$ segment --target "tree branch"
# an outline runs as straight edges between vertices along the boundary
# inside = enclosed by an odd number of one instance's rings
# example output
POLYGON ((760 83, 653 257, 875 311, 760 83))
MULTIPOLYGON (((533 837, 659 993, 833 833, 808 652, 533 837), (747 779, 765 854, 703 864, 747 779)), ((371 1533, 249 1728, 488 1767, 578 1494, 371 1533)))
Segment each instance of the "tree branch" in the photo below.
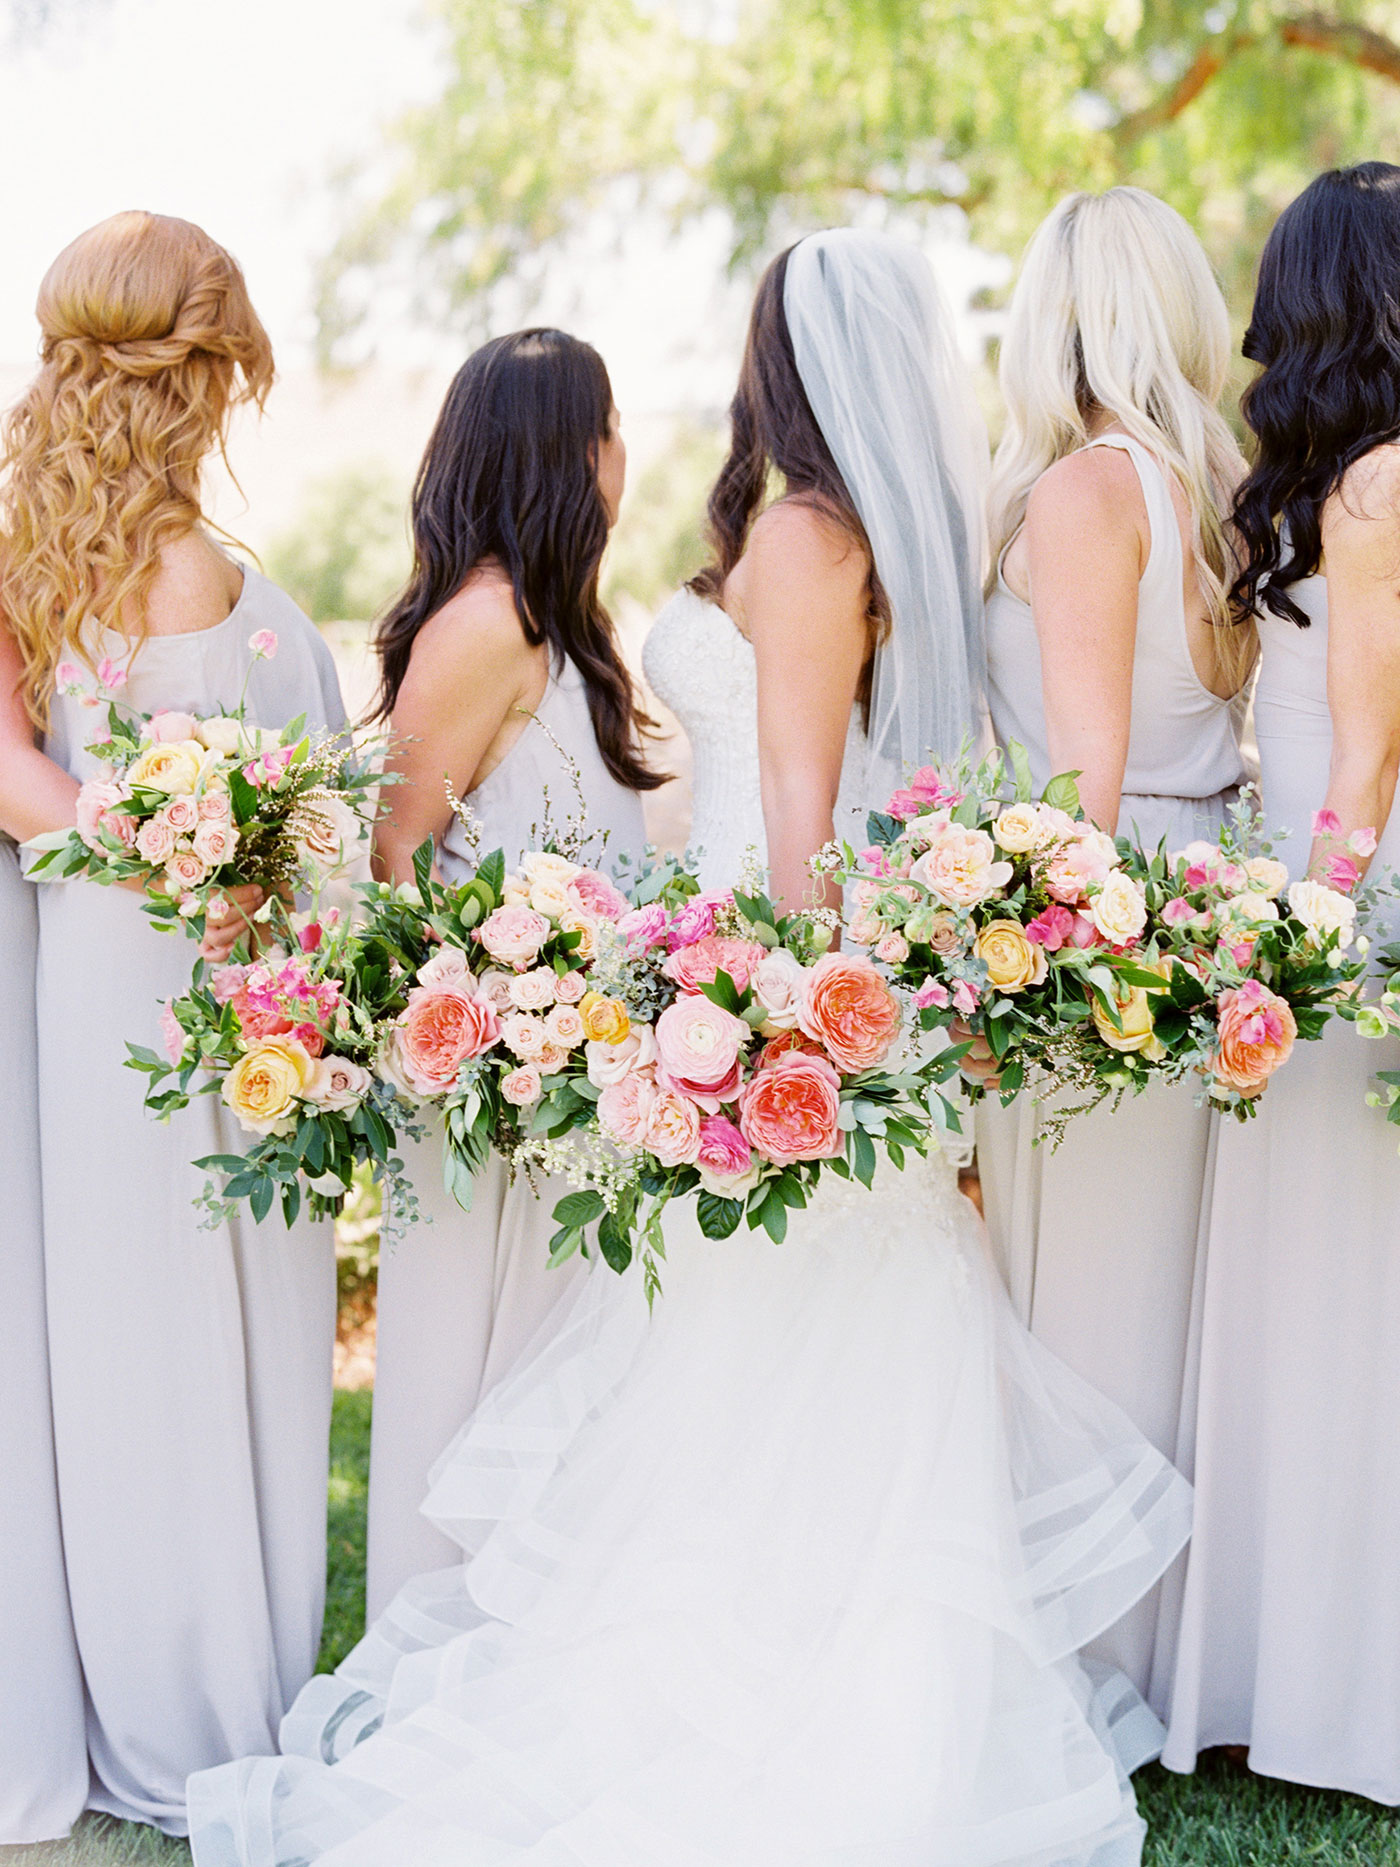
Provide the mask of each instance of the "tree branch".
MULTIPOLYGON (((1124 152, 1147 134, 1174 121, 1236 56, 1262 41, 1260 34, 1242 33, 1216 35, 1201 44, 1183 75, 1149 104, 1122 117, 1111 131, 1113 141, 1124 152)), ((1284 45, 1309 49, 1379 75, 1390 82, 1400 84, 1400 44, 1370 27, 1311 12, 1278 22, 1271 33, 1284 45)))

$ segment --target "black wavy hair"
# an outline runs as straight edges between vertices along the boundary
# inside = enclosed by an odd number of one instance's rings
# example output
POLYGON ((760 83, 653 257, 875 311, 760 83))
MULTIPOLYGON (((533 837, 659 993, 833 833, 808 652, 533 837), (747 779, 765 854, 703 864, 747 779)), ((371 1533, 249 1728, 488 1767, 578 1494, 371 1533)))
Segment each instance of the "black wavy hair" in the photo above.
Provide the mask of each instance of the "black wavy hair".
POLYGON ((1321 511, 1353 463, 1377 446, 1400 438, 1400 166, 1372 162, 1320 175, 1278 218, 1261 256, 1255 299, 1242 351, 1261 368, 1241 400, 1242 414, 1258 441, 1254 466, 1237 491, 1233 513, 1243 567, 1231 590, 1232 605, 1241 616, 1263 607, 1305 628, 1309 618, 1288 593, 1288 586, 1315 573, 1321 558, 1321 511))
POLYGON ((556 668, 567 657, 582 673, 598 749, 611 775, 633 790, 652 790, 666 780, 646 764, 641 745, 654 724, 642 709, 597 586, 610 523, 597 480, 598 447, 608 432, 614 402, 606 366, 593 347, 561 331, 537 327, 494 339, 470 355, 453 380, 419 468, 412 501, 413 569, 407 585, 379 626, 375 639, 382 672, 377 716, 387 718, 397 700, 418 632, 483 561, 496 560, 511 578, 516 607, 527 642, 548 645, 556 668))

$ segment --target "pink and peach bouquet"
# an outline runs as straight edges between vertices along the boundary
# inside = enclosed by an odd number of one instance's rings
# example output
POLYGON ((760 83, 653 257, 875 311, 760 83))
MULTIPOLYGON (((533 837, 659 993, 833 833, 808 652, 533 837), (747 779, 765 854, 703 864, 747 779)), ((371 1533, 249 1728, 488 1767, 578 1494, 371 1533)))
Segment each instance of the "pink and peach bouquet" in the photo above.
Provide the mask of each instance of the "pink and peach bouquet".
MULTIPOLYGON (((77 665, 63 662, 56 671, 59 690, 92 707, 95 726, 88 750, 99 766, 79 790, 74 826, 34 838, 24 848, 38 857, 28 871, 38 879, 64 880, 81 877, 108 884, 136 879, 148 889, 147 912, 163 927, 185 926, 201 936, 208 904, 224 889, 251 882, 284 896, 313 889, 348 862, 368 828, 368 791, 375 780, 366 760, 356 756, 347 735, 307 733, 304 718, 266 729, 247 720, 245 698, 229 713, 205 718, 174 709, 143 716, 124 708, 117 696, 126 678, 124 669, 105 659, 97 670, 97 689, 89 692, 77 665)), ((276 654, 276 634, 263 629, 250 638, 250 668, 276 654)))

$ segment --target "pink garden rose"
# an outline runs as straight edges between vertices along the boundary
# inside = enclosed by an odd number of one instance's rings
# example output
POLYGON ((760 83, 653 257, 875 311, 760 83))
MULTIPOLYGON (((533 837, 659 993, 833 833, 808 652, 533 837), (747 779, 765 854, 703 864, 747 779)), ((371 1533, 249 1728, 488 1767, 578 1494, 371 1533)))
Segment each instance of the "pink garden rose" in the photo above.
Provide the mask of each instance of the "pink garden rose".
POLYGON ((542 1092, 542 1083, 539 1069, 527 1065, 508 1072, 501 1080, 501 1092, 505 1101, 514 1106, 525 1106, 537 1102, 542 1092))
POLYGON ((193 740, 198 722, 194 716, 186 712, 168 710, 153 714, 142 730, 142 739, 154 743, 173 743, 193 740))
POLYGON ((642 1069, 629 1071, 622 1079, 603 1088, 597 1104, 599 1122, 604 1131, 622 1146, 636 1148, 645 1146, 648 1126, 658 1093, 652 1072, 642 1069))
POLYGON ((403 1076, 420 1095, 433 1096, 452 1088, 462 1064, 490 1048, 500 1036, 500 1020, 493 1005, 485 997, 451 986, 419 986, 410 993, 405 1010, 396 1022, 394 1037, 403 1076))
POLYGON ((1214 1062, 1215 1076, 1246 1099, 1259 1094, 1274 1071, 1287 1061, 1297 1035, 1296 1019, 1286 1001, 1255 980, 1247 980, 1239 987, 1222 993, 1217 1003, 1218 1050, 1214 1062))
POLYGON ((741 1132, 752 1148, 776 1164, 835 1157, 843 1150, 843 1137, 839 1125, 839 1076, 829 1061, 794 1051, 778 1057, 771 1067, 761 1070, 744 1088, 739 1098, 741 1132))
POLYGON ((569 880, 565 892, 575 906, 594 918, 618 922, 627 914, 629 904, 613 884, 605 877, 594 871, 582 869, 569 880))
POLYGON ((754 1166, 752 1149, 738 1126, 721 1114, 711 1114, 701 1121, 699 1147, 695 1162, 707 1191, 734 1197, 743 1187, 743 1183, 751 1178, 754 1166))
POLYGON ((647 1121, 643 1145, 663 1166, 672 1167, 693 1164, 699 1152, 702 1113, 696 1102, 676 1088, 658 1083, 647 1121))
POLYGON ((969 907, 985 898, 1011 879, 1014 866, 1008 861, 998 860, 995 843, 985 832, 951 824, 937 835, 929 849, 913 865, 911 877, 947 907, 969 907))
POLYGON ((635 958, 666 942, 670 918, 666 909, 656 902, 633 910, 622 917, 618 923, 618 932, 624 941, 628 955, 635 958))
POLYGON ((111 829, 112 834, 120 836, 120 832, 112 828, 112 817, 128 815, 117 811, 117 807, 131 796, 129 788, 118 780, 91 780, 80 788, 76 802, 76 828, 82 841, 95 850, 103 847, 101 840, 103 829, 111 829))
POLYGON ((893 1044, 900 1028, 900 1009, 897 999, 871 963, 862 956, 828 952, 809 970, 803 1003, 799 1013, 799 1026, 807 1035, 819 1041, 842 1070, 857 1071, 872 1068, 884 1058, 893 1044))
POLYGON ((687 995, 678 999, 658 1017, 655 1028, 659 1067, 680 1086, 713 1092, 731 1077, 751 1031, 745 1021, 700 995, 687 995))
POLYGON ((756 942, 710 934, 691 945, 672 952, 662 967, 663 972, 686 994, 698 992, 702 984, 713 983, 719 971, 727 972, 740 992, 747 989, 756 970, 765 957, 766 950, 756 942))
POLYGON ((669 950, 673 952, 679 948, 692 945, 714 933, 718 910, 730 905, 732 897, 726 891, 706 895, 702 894, 692 898, 676 911, 669 924, 667 938, 669 950))
POLYGON ((476 931, 476 936, 491 957, 500 964, 522 973, 535 959, 551 935, 550 924, 543 915, 523 904, 498 907, 476 931))

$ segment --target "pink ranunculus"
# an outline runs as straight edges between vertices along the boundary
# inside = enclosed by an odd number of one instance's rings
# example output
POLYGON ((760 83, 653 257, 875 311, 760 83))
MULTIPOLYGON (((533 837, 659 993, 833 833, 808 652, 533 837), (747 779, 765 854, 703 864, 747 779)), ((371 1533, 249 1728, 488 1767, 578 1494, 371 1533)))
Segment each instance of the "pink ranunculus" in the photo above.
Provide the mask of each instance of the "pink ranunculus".
POLYGON ((699 1152, 702 1114, 698 1104, 676 1088, 658 1083, 648 1118, 643 1145, 663 1166, 672 1167, 693 1164, 699 1152))
POLYGON ((1162 908, 1161 915, 1164 924, 1171 927, 1181 927, 1187 925, 1194 919, 1196 911, 1189 900, 1184 897, 1178 896, 1169 899, 1162 908))
POLYGON ((731 904, 731 896, 727 891, 717 893, 697 895, 689 900, 672 916, 667 933, 669 951, 674 952, 679 948, 691 945, 715 933, 717 912, 731 904))
POLYGON ((995 842, 984 831, 951 824, 940 831, 926 852, 913 865, 911 877, 946 907, 969 907, 1005 885, 1012 878, 1013 866, 1009 861, 998 860, 995 842))
POLYGON ((753 1164, 752 1148, 737 1125, 720 1113, 705 1116, 700 1125, 699 1147, 695 1162, 710 1191, 727 1192, 733 1183, 740 1181, 749 1174, 753 1164))
POLYGON ((471 969, 465 953, 455 946, 440 944, 433 953, 417 970, 416 979, 418 984, 426 986, 451 986, 470 991, 471 969))
POLYGON ((582 1000, 588 989, 586 977, 582 970, 572 969, 556 976, 554 985, 555 999, 562 1004, 576 1005, 582 1000))
POLYGON ((187 795, 179 795, 171 797, 158 814, 176 833, 183 834, 192 831, 200 820, 197 804, 193 798, 187 795))
POLYGON ((278 634, 270 629, 259 629, 249 637, 248 646, 256 658, 270 660, 275 657, 279 644, 278 634))
POLYGON ((506 1102, 517 1107, 529 1105, 539 1100, 542 1090, 542 1083, 539 1069, 526 1065, 506 1073, 501 1080, 501 1093, 506 1102))
POLYGON ((463 1063, 491 1048, 500 1035, 500 1020, 493 1005, 485 997, 454 986, 418 986, 411 991, 404 1011, 397 1020, 395 1033, 402 1072, 415 1091, 426 1097, 451 1089, 463 1063))
POLYGON ((76 826, 80 839, 92 849, 102 848, 101 833, 105 818, 116 811, 116 807, 130 797, 130 789, 118 780, 90 780, 80 788, 76 802, 76 826))
POLYGON ((178 839, 175 829, 165 820, 158 816, 149 819, 143 824, 137 834, 135 846, 138 854, 147 862, 154 866, 163 866, 174 853, 178 839))
POLYGON ((916 992, 913 1000, 915 1008, 921 1011, 930 1008, 947 1009, 950 1003, 950 994, 947 985, 929 976, 916 992))
POLYGON ((797 1161, 836 1157, 843 1149, 843 1137, 839 1125, 839 1076, 830 1061, 795 1051, 779 1056, 770 1067, 758 1072, 743 1089, 739 1099, 741 1132, 753 1149, 780 1166, 797 1161))
POLYGON ((630 1071, 619 1081, 609 1084, 602 1089, 597 1106, 599 1123, 603 1130, 621 1145, 634 1148, 643 1147, 658 1090, 651 1072, 643 1068, 630 1071))
POLYGON ((1218 1049, 1214 1061, 1215 1077, 1247 1099, 1258 1094, 1276 1069, 1287 1061, 1297 1035, 1296 1018, 1286 1001, 1252 978, 1240 986, 1222 993, 1217 1002, 1218 1049))
POLYGON ((673 951, 661 969, 685 993, 697 993, 703 984, 712 984, 721 970, 727 973, 739 991, 747 990, 753 976, 765 957, 766 949, 756 942, 718 935, 708 935, 692 945, 673 951))
POLYGON ((566 885, 565 893, 580 910, 596 918, 619 922, 628 912, 629 904, 610 880, 594 871, 583 869, 573 876, 566 885))
POLYGON ((618 931, 624 942, 628 955, 635 958, 656 947, 666 943, 670 920, 667 910, 657 902, 628 912, 618 923, 618 931))
POLYGON ((654 1026, 660 1067, 674 1080, 711 1091, 730 1076, 751 1032, 745 1021, 700 995, 685 995, 664 1010, 654 1026))
POLYGON ((214 869, 231 860, 238 846, 238 834, 231 824, 208 821, 200 824, 192 840, 193 851, 214 869))
POLYGON ((187 712, 166 710, 153 714, 142 730, 142 738, 153 743, 167 743, 184 742, 193 739, 198 722, 195 716, 187 712))
POLYGON ((1051 904, 1026 926, 1025 932, 1027 939, 1051 952, 1060 950, 1072 937, 1076 916, 1065 906, 1057 902, 1051 904))
POLYGON ((859 1072, 876 1066, 891 1049, 900 1028, 900 1003, 870 961, 862 956, 838 953, 824 954, 809 971, 798 1023, 803 1032, 820 1042, 841 1069, 859 1072))
POLYGON ((178 1066, 182 1059, 185 1041, 185 1033, 180 1025, 170 1002, 166 1001, 161 1005, 159 1019, 163 1045, 167 1059, 172 1066, 178 1066))
POLYGON ((165 862, 165 872, 170 881, 181 891, 197 888, 207 879, 209 871, 206 862, 193 850, 177 850, 165 862))
POLYGON ((518 972, 524 972, 538 956, 551 934, 550 923, 543 915, 523 904, 497 907, 476 931, 476 936, 493 960, 518 972))

